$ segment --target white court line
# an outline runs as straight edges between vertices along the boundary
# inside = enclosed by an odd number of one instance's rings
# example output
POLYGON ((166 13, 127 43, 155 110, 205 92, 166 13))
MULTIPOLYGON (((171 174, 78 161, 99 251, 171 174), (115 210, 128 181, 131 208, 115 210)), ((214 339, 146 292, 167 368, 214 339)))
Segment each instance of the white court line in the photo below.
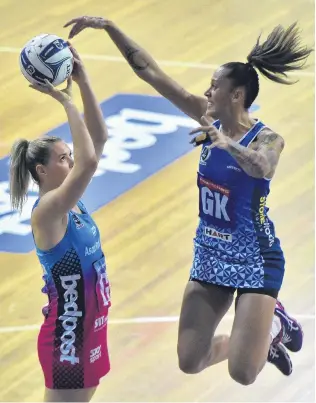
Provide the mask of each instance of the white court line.
MULTIPOLYGON (((186 67, 196 69, 206 69, 215 70, 220 66, 216 64, 200 63, 187 62, 179 61, 157 60, 157 63, 162 66, 171 67, 186 67)), ((104 61, 118 63, 127 63, 123 57, 117 56, 106 55, 88 54, 81 54, 80 56, 84 59, 88 60, 99 61, 104 61)), ((11 53, 18 54, 22 51, 20 48, 0 46, 0 53, 11 53)), ((314 72, 306 71, 302 71, 298 70, 298 71, 286 73, 289 75, 314 77, 314 72)))
MULTIPOLYGON (((164 323, 177 322, 180 318, 177 316, 169 316, 165 317, 144 317, 120 319, 110 319, 109 322, 110 325, 139 324, 160 323, 164 323)), ((37 330, 40 328, 41 324, 37 324, 33 325, 16 326, 8 327, 0 327, 0 333, 7 333, 28 331, 37 330)), ((314 320, 316 315, 312 314, 293 314, 291 316, 299 320, 314 320)), ((233 319, 233 315, 226 315, 223 320, 233 319)))

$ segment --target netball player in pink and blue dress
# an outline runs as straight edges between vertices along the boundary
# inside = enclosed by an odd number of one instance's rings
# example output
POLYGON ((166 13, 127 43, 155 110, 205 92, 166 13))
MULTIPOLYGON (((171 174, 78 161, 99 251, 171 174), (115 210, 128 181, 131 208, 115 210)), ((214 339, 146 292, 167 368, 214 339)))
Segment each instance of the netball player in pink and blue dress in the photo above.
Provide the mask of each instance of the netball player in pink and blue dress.
POLYGON ((100 234, 97 226, 80 199, 87 187, 96 169, 108 135, 104 120, 84 67, 77 52, 71 48, 75 59, 74 72, 65 89, 61 92, 47 83, 47 86, 32 86, 40 92, 49 95, 62 106, 68 119, 73 141, 74 159, 71 150, 65 142, 58 138, 45 136, 32 141, 18 140, 13 146, 11 156, 11 198, 13 208, 20 210, 26 198, 30 177, 39 185, 39 197, 34 206, 31 221, 37 256, 43 268, 45 285, 42 291, 48 295, 48 303, 43 310, 45 320, 41 327, 38 339, 38 354, 45 380, 45 392, 44 401, 89 401, 97 388, 100 379, 109 372, 110 366, 107 342, 107 322, 110 303, 110 292, 106 269, 105 259, 101 246, 100 234), (72 79, 79 85, 84 108, 84 121, 73 101, 72 94, 72 79))

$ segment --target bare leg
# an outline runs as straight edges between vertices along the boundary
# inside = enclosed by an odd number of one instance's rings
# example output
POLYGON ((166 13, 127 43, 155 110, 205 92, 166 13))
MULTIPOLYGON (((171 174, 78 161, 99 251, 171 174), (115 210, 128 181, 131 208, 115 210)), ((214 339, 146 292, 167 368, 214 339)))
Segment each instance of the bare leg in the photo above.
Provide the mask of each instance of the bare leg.
POLYGON ((89 402, 93 396, 97 388, 95 386, 94 388, 78 389, 66 389, 58 390, 45 388, 44 402, 89 402))
POLYGON ((273 319, 276 300, 268 295, 249 293, 240 296, 237 307, 229 344, 229 355, 228 360, 229 372, 232 378, 239 383, 246 385, 253 383, 267 361, 268 352, 271 340, 270 336, 271 326, 273 319))
POLYGON ((209 366, 219 362, 227 358, 228 350, 228 336, 218 336, 213 339, 215 331, 219 323, 230 307, 233 301, 233 293, 230 288, 190 281, 187 286, 184 294, 179 323, 178 348, 179 367, 183 372, 191 374, 197 373, 209 366))

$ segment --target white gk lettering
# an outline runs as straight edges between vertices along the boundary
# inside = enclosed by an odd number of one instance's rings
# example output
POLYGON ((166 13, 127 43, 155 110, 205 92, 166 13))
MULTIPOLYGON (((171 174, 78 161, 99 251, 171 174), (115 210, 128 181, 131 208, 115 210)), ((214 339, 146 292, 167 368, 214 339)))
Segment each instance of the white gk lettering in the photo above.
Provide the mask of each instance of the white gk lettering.
POLYGON ((78 306, 76 302, 78 298, 77 281, 81 279, 81 277, 78 273, 77 275, 65 276, 60 276, 61 282, 62 287, 66 290, 64 294, 64 314, 58 318, 62 322, 62 326, 64 331, 61 337, 62 343, 60 347, 61 354, 60 359, 61 362, 66 361, 70 362, 73 365, 79 363, 79 359, 76 355, 76 349, 74 345, 76 340, 76 336, 74 331, 77 327, 77 322, 79 317, 82 317, 82 311, 78 311, 78 306))
POLYGON ((204 213, 219 219, 223 219, 226 221, 231 221, 227 213, 226 208, 228 200, 227 196, 215 191, 211 191, 208 187, 202 187, 201 190, 202 205, 204 213))

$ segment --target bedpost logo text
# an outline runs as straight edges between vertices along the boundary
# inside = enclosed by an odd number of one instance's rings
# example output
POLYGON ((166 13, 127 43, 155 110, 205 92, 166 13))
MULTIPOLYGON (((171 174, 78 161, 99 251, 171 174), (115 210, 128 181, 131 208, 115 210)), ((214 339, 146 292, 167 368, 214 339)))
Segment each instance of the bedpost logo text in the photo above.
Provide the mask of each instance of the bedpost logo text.
POLYGON ((70 362, 73 365, 79 363, 79 358, 75 356, 76 352, 76 349, 74 345, 76 341, 76 335, 74 331, 76 330, 78 318, 82 317, 83 312, 78 310, 78 306, 76 302, 78 298, 77 281, 81 279, 80 273, 75 275, 65 276, 60 276, 61 284, 64 290, 64 311, 63 315, 59 317, 59 320, 62 321, 63 332, 61 338, 62 343, 60 347, 61 354, 60 359, 61 362, 66 361, 70 362))

